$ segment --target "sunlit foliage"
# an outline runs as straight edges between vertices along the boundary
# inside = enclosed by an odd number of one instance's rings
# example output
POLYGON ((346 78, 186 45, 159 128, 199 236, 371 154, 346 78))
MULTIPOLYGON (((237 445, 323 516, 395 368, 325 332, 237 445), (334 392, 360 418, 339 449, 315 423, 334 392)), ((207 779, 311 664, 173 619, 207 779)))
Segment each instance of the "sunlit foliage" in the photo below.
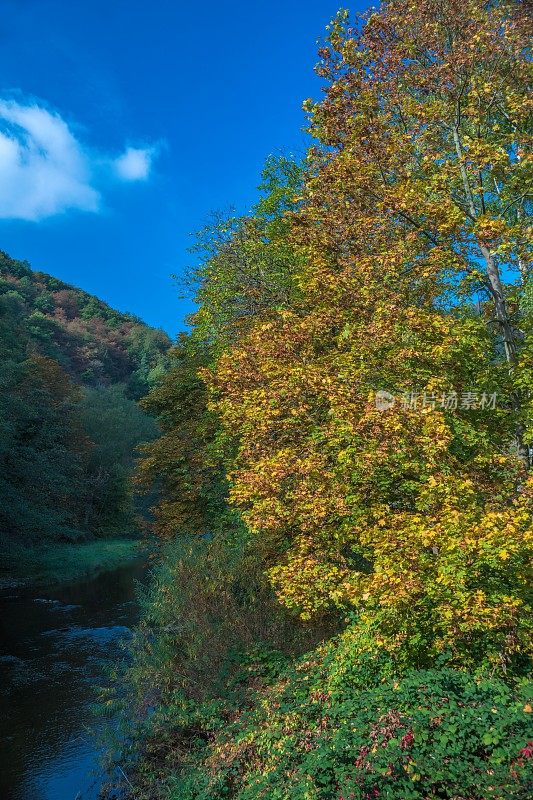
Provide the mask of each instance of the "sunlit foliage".
MULTIPOLYGON (((354 20, 342 10, 330 25, 317 70, 325 82, 323 99, 305 103, 314 142, 301 169, 272 169, 265 196, 248 218, 221 219, 203 235, 202 259, 193 272, 199 308, 192 318, 191 342, 206 349, 204 362, 187 361, 201 403, 177 408, 184 391, 162 395, 158 415, 177 418, 177 428, 158 455, 180 522, 163 533, 200 532, 180 510, 180 488, 204 485, 196 467, 215 451, 226 474, 227 496, 248 549, 279 600, 279 622, 292 613, 294 631, 313 626, 327 639, 327 625, 344 631, 292 664, 263 648, 241 683, 242 697, 228 694, 229 683, 198 704, 167 692, 159 703, 180 743, 165 749, 165 759, 179 751, 179 763, 158 770, 157 756, 141 763, 164 798, 304 799, 525 798, 531 779, 531 704, 522 681, 531 669, 532 403, 531 199, 532 195, 531 7, 523 1, 392 0, 354 20), (190 459, 188 446, 175 450, 187 437, 187 415, 193 417, 192 433, 209 419, 214 431, 208 446, 190 459)), ((168 665, 179 664, 179 652, 168 649, 168 665)))

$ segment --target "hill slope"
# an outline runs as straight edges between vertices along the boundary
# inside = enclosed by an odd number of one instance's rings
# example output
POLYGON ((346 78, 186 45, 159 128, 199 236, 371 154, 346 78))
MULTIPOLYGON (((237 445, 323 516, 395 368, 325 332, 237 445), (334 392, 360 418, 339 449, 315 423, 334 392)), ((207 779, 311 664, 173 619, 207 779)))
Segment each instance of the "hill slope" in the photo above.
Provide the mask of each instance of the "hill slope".
POLYGON ((32 350, 55 360, 75 382, 90 386, 107 386, 117 383, 126 383, 129 395, 139 398, 146 393, 156 377, 164 370, 170 339, 163 331, 150 328, 135 316, 118 312, 97 298, 42 272, 33 272, 26 262, 16 261, 0 250, 0 313, 10 315, 17 323, 18 336, 22 335, 32 350))
POLYGON ((132 499, 130 480, 137 445, 155 436, 156 425, 136 403, 165 369, 170 340, 164 332, 150 328, 132 315, 118 313, 97 298, 41 272, 33 272, 27 263, 14 260, 0 252, 0 548, 4 551, 58 541, 86 541, 93 538, 133 534, 138 511, 132 499))

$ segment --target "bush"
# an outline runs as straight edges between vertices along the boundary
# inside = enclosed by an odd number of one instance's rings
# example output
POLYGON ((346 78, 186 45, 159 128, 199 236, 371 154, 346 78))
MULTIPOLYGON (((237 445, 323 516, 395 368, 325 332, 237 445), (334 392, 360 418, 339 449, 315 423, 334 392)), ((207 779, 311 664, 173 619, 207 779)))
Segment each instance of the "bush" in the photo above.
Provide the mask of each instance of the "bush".
POLYGON ((456 800, 527 799, 533 788, 533 732, 531 722, 531 686, 521 685, 514 690, 500 680, 476 679, 466 673, 450 669, 414 671, 397 681, 391 680, 354 691, 352 678, 330 691, 318 688, 317 680, 325 662, 312 665, 304 661, 288 681, 264 696, 253 712, 246 712, 211 745, 200 769, 175 782, 168 796, 175 800, 260 800, 374 800, 427 800, 438 797, 456 800))
MULTIPOLYGON (((121 712, 123 739, 110 745, 109 750, 117 748, 119 761, 132 776, 135 772, 136 797, 164 797, 167 774, 174 774, 176 764, 189 760, 196 764, 207 742, 233 718, 259 688, 275 681, 291 661, 334 632, 331 622, 324 618, 321 625, 296 623, 276 601, 244 530, 237 528, 216 537, 185 537, 164 546, 150 586, 141 598, 143 609, 141 623, 132 642, 133 664, 115 680, 115 690, 102 692, 101 710, 106 714, 113 708, 121 712)), ((108 760, 112 767, 115 755, 113 751, 108 760)))

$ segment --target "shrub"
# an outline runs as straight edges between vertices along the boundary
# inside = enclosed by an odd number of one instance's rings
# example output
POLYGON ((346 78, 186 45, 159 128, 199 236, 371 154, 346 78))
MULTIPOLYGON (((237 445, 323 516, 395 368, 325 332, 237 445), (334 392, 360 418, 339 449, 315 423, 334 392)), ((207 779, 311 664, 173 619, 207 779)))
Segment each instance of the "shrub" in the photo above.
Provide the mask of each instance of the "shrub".
POLYGON ((329 690, 323 661, 313 664, 304 661, 287 682, 283 681, 216 739, 199 769, 183 781, 177 779, 169 795, 174 800, 258 800, 262 798, 281 800, 424 800, 443 797, 452 800, 527 799, 533 787, 533 732, 531 722, 531 687, 524 684, 514 689, 497 679, 476 679, 464 672, 450 669, 413 671, 400 680, 388 679, 354 691, 353 675, 329 690))

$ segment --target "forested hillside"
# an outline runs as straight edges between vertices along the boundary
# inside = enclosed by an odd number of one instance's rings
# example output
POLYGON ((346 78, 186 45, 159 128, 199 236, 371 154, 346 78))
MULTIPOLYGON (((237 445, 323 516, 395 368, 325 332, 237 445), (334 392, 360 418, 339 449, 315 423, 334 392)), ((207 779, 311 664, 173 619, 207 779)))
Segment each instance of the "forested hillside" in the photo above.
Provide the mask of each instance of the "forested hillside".
POLYGON ((4 567, 12 562, 18 548, 55 541, 83 541, 102 536, 131 535, 136 531, 135 512, 130 482, 136 445, 156 436, 157 426, 139 407, 136 401, 146 394, 165 368, 170 341, 165 333, 150 328, 131 315, 118 313, 101 301, 44 273, 33 272, 28 265, 0 252, 0 538, 4 567))
POLYGON ((146 394, 158 375, 164 371, 170 340, 163 331, 151 328, 133 315, 117 312, 99 299, 42 272, 33 272, 26 262, 17 261, 0 251, 0 289, 2 301, 2 315, 11 320, 11 325, 25 341, 20 346, 55 360, 75 383, 97 387, 124 384, 128 396, 136 399, 146 394))
POLYGON ((342 10, 329 27, 317 70, 324 83, 323 99, 305 105, 314 142, 302 164, 284 158, 267 161, 259 200, 250 215, 218 219, 198 238, 199 265, 190 274, 198 305, 191 331, 173 351, 171 370, 142 404, 158 417, 162 435, 145 447, 138 480, 164 492, 155 512, 162 556, 137 638, 126 703, 127 740, 121 758, 124 791, 136 798, 175 800, 437 800, 526 800, 533 788, 531 547, 532 539, 533 350, 531 201, 533 180, 531 6, 521 1, 391 0, 357 19, 342 10))

